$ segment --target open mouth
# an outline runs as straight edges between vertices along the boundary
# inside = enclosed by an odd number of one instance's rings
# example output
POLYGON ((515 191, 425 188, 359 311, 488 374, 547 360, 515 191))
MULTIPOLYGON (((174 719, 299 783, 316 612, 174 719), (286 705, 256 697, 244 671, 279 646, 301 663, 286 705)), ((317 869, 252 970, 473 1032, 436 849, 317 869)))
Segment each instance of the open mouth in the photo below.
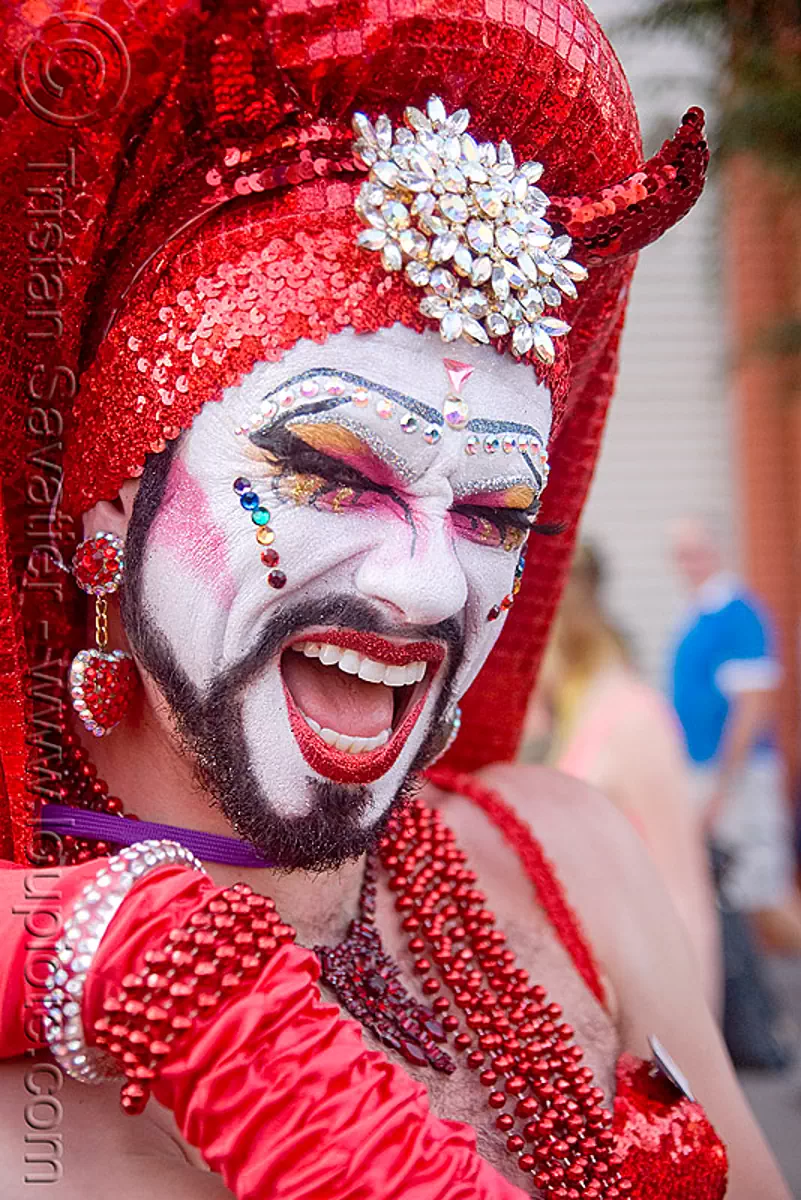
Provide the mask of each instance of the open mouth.
POLYGON ((342 629, 310 632, 288 644, 282 655, 281 668, 291 727, 305 761, 320 775, 342 783, 369 783, 381 777, 393 765, 419 719, 435 677, 445 655, 444 646, 431 642, 394 643, 377 635, 342 629))

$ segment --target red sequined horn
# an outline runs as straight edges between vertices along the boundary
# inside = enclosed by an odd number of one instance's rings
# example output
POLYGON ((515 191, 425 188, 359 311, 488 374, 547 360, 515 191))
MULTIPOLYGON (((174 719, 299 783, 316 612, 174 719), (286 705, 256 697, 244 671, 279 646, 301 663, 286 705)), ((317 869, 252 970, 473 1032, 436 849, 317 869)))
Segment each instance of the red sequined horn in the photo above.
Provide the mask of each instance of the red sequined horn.
POLYGON ((589 195, 552 198, 548 213, 548 220, 563 227, 573 240, 575 257, 588 267, 635 253, 655 240, 687 214, 701 194, 709 157, 708 147, 704 137, 704 113, 695 106, 686 113, 674 137, 664 143, 659 152, 623 181, 589 195))

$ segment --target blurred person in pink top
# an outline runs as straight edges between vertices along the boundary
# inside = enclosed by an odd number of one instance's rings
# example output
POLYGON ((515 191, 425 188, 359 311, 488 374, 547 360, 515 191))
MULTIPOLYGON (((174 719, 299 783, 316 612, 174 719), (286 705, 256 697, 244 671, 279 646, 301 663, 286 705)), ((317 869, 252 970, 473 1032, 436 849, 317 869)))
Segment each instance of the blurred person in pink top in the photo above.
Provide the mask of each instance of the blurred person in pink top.
POLYGON ((713 1011, 719 1011, 719 937, 712 887, 704 851, 702 828, 691 803, 690 786, 680 735, 673 713, 660 695, 640 678, 633 666, 627 640, 609 619, 602 604, 603 564, 596 550, 585 543, 577 550, 535 694, 530 703, 521 750, 523 761, 547 760, 570 775, 597 787, 625 814, 642 837, 682 919, 694 949, 707 1000, 713 1011))

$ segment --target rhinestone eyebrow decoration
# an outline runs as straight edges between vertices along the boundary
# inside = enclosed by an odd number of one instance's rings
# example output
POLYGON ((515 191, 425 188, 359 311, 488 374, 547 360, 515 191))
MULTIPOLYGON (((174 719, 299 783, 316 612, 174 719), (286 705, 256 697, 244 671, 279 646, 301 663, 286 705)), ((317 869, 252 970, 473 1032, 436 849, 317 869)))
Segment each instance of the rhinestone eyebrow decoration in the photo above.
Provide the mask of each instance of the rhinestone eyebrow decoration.
POLYGON ((353 115, 354 152, 370 172, 355 201, 356 211, 366 227, 356 238, 362 248, 380 253, 385 271, 403 272, 410 283, 423 291, 420 312, 438 321, 442 340, 452 343, 460 337, 477 344, 510 334, 512 353, 519 357, 533 349, 539 360, 550 365, 555 359, 554 339, 569 333, 570 325, 545 311, 577 296, 576 283, 587 279, 587 269, 567 257, 573 242, 567 234, 557 235, 544 219, 550 200, 536 185, 545 168, 532 160, 517 166, 510 143, 478 143, 467 131, 471 113, 465 108, 448 115, 440 98, 431 96, 425 113, 414 107, 405 108, 405 124, 394 129, 386 113, 371 122, 363 112, 353 115))

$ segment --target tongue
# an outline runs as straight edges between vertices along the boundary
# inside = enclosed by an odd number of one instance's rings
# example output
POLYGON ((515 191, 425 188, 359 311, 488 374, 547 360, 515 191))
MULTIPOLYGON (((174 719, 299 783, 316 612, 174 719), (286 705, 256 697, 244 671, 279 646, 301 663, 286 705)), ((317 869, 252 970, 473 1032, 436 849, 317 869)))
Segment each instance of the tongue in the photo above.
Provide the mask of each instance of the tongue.
POLYGON ((299 709, 322 726, 340 733, 363 737, 373 737, 392 726, 394 703, 393 689, 383 684, 370 683, 340 670, 337 666, 323 666, 318 660, 306 658, 292 650, 283 656, 282 670, 285 683, 299 709))

